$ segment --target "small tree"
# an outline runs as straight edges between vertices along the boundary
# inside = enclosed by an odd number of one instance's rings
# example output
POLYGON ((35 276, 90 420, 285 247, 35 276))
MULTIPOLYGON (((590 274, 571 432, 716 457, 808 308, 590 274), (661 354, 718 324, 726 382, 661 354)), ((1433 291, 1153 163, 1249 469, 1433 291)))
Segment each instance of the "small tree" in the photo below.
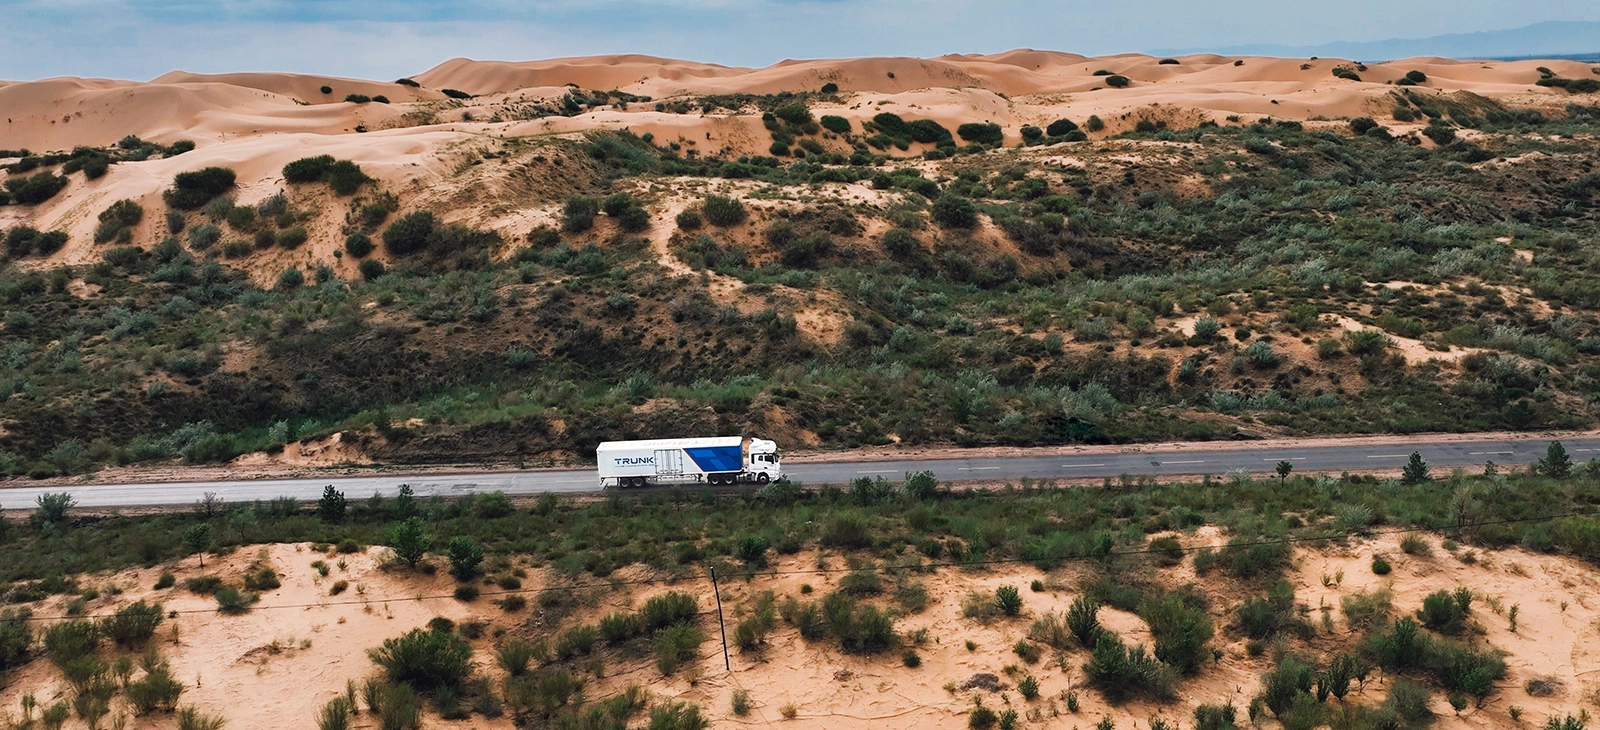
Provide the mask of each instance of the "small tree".
POLYGON ((346 496, 331 485, 327 485, 318 503, 317 511, 318 517, 326 524, 339 524, 344 521, 347 508, 346 496))
POLYGON ((393 508, 396 519, 405 520, 417 515, 417 509, 414 489, 408 484, 402 484, 398 489, 393 508))
POLYGON ((1570 476, 1572 472, 1572 461, 1564 447, 1558 440, 1550 443, 1545 457, 1541 463, 1541 470, 1544 475, 1558 479, 1564 479, 1570 476))
POLYGON ((478 576, 479 572, 479 567, 484 558, 484 550, 475 540, 466 536, 458 536, 451 539, 446 547, 451 565, 451 573, 458 581, 469 581, 478 576))
POLYGON ((1294 466, 1291 461, 1285 460, 1281 460, 1277 463, 1275 471, 1281 481, 1286 481, 1287 477, 1292 473, 1294 466))
POLYGON ((1403 484, 1414 485, 1430 481, 1431 477, 1428 465, 1418 452, 1414 451, 1410 456, 1409 460, 1403 471, 1402 480, 1403 484))
POLYGON ((419 517, 410 517, 396 526, 390 536, 390 546, 394 551, 397 559, 405 563, 408 567, 415 568, 432 545, 432 537, 427 533, 425 524, 419 517))
POLYGON ((200 566, 204 567, 203 559, 204 551, 210 547, 212 540, 212 532, 211 525, 206 522, 200 522, 187 527, 183 534, 183 542, 190 551, 199 555, 200 566))
POLYGON ((76 504, 75 499, 68 493, 43 493, 36 498, 37 509, 33 516, 33 521, 37 524, 45 526, 53 525, 64 522, 69 512, 76 504))

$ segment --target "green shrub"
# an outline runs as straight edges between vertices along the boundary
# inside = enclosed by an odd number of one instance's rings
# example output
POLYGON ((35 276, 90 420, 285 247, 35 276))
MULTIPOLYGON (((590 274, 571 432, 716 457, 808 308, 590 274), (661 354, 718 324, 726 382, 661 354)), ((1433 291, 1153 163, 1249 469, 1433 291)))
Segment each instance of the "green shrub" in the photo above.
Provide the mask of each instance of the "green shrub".
POLYGON ((1203 606, 1190 601, 1192 594, 1169 593, 1158 600, 1148 602, 1140 608, 1139 615, 1149 624, 1154 644, 1154 655, 1159 660, 1181 674, 1194 674, 1211 653, 1207 644, 1214 634, 1212 623, 1203 606))
POLYGON ((1068 629, 1081 647, 1090 648, 1097 646, 1099 637, 1103 631, 1098 621, 1099 602, 1087 595, 1081 595, 1073 601, 1067 613, 1065 622, 1068 629))
POLYGON ((344 251, 353 257, 360 259, 369 255, 374 248, 371 238, 365 233, 357 231, 348 235, 344 244, 344 251))
POLYGON ((1013 652, 1023 661, 1028 664, 1036 664, 1040 659, 1042 655, 1041 651, 1038 646, 1026 640, 1020 640, 1013 645, 1013 652))
POLYGON ((363 185, 371 181, 364 173, 356 163, 348 160, 338 160, 329 167, 325 176, 330 187, 337 195, 344 196, 352 195, 363 185))
POLYGON ((996 590, 996 605, 1002 614, 1009 617, 1014 617, 1020 614, 1023 602, 1020 593, 1015 586, 1003 586, 996 590))
POLYGON ((401 217, 389 225, 381 235, 386 249, 390 254, 405 255, 421 251, 427 248, 434 234, 437 224, 435 216, 429 211, 417 211, 401 217))
POLYGON ((570 196, 564 204, 562 215, 562 227, 565 232, 579 232, 586 231, 593 227, 593 223, 599 211, 599 201, 591 197, 583 196, 570 196))
POLYGON ((1238 730, 1235 724, 1237 717, 1237 712, 1235 707, 1231 703, 1222 705, 1214 705, 1202 704, 1196 707, 1193 714, 1195 725, 1195 730, 1238 730))
POLYGON ((1123 88, 1131 85, 1131 80, 1127 77, 1117 74, 1113 74, 1105 77, 1106 85, 1115 88, 1123 88))
POLYGON ((336 160, 332 155, 322 155, 313 157, 302 158, 289 163, 281 170, 285 182, 293 184, 316 182, 322 181, 336 160))
POLYGON ((34 205, 45 202, 64 189, 68 181, 64 176, 57 176, 46 170, 30 177, 16 177, 6 180, 5 187, 15 202, 20 205, 34 205))
POLYGON ((998 716, 991 710, 978 703, 969 713, 968 718, 968 727, 972 730, 989 730, 995 727, 998 721, 998 716))
POLYGON ((682 625, 693 621, 699 610, 698 601, 692 594, 676 591, 672 591, 650 598, 639 611, 639 618, 645 631, 652 632, 672 626, 682 625))
POLYGON ((651 708, 649 724, 643 730, 706 730, 710 725, 710 720, 702 716, 699 706, 684 702, 671 701, 651 708))
POLYGON ((1079 129, 1078 125, 1070 119, 1059 119, 1050 123, 1045 130, 1046 136, 1054 138, 1059 137, 1063 137, 1079 129))
POLYGON ((1371 570, 1376 575, 1388 575, 1391 571, 1391 566, 1383 556, 1375 554, 1371 561, 1371 570))
POLYGON ((570 628, 559 635, 554 648, 557 659, 566 660, 592 653, 600 637, 598 630, 592 625, 581 625, 570 628))
POLYGON ((975 227, 978 222, 978 213, 976 207, 971 200, 961 196, 947 193, 937 198, 933 203, 932 214, 934 220, 942 226, 948 228, 966 229, 975 227))
POLYGON ((831 115, 824 115, 819 120, 822 127, 827 130, 834 133, 843 135, 851 132, 852 126, 849 120, 843 117, 831 115))
POLYGON ((137 202, 130 199, 123 199, 115 202, 99 214, 98 219, 99 223, 94 234, 94 242, 103 243, 124 236, 127 231, 142 220, 145 211, 137 202))
POLYGON ((276 237, 276 242, 278 246, 288 249, 294 249, 305 243, 308 238, 308 234, 307 229, 302 226, 297 226, 279 232, 276 237))
POLYGON ((94 623, 86 620, 69 620, 54 624, 45 629, 42 636, 42 641, 47 657, 59 668, 93 654, 98 646, 100 636, 98 628, 94 623))
POLYGON ((213 596, 217 603, 219 612, 228 615, 236 615, 248 612, 257 599, 255 595, 244 593, 230 586, 224 586, 217 589, 213 596))
POLYGON ((670 626, 657 632, 654 639, 655 664, 663 676, 671 676, 681 664, 693 660, 697 655, 698 648, 705 640, 704 634, 698 627, 691 624, 683 623, 670 626))
POLYGON ((471 646, 454 633, 414 629, 404 635, 386 640, 381 647, 369 650, 369 655, 373 662, 381 667, 391 682, 404 684, 423 691, 430 691, 443 687, 457 687, 469 677, 473 671, 471 646))
POLYGON ((1085 124, 1085 129, 1091 133, 1095 133, 1105 130, 1105 123, 1096 115, 1091 115, 1087 120, 1085 124))
POLYGON ((1113 704, 1120 704, 1134 696, 1142 694, 1162 700, 1172 697, 1176 679, 1169 668, 1146 654, 1143 646, 1127 648, 1119 636, 1112 632, 1100 632, 1089 660, 1083 667, 1087 680, 1094 686, 1113 704))
POLYGON ((126 695, 136 714, 143 715, 156 711, 174 712, 185 686, 173 678, 169 666, 165 661, 144 660, 146 673, 139 681, 129 682, 126 686, 126 695))
POLYGON ((469 536, 458 536, 451 539, 447 545, 447 552, 451 565, 451 574, 459 581, 471 581, 480 575, 480 566, 485 556, 484 548, 469 536))
POLYGON ((902 652, 902 663, 905 667, 914 669, 920 667, 922 661, 920 655, 913 649, 908 648, 902 652))
POLYGON ((738 199, 717 195, 711 195, 706 197, 701 206, 702 213, 706 220, 712 224, 721 227, 733 226, 743 223, 746 219, 748 214, 743 203, 738 199))
POLYGON ((141 600, 118 609, 113 616, 102 619, 99 627, 100 633, 110 639, 119 646, 126 649, 132 649, 144 645, 154 634, 163 619, 164 614, 160 604, 151 604, 141 600))
POLYGON ((236 179, 234 171, 228 168, 212 166, 195 171, 180 173, 175 176, 173 187, 164 193, 164 199, 170 207, 180 210, 196 210, 233 187, 236 179))
POLYGON ((1003 130, 998 124, 969 122, 959 125, 956 131, 957 136, 969 142, 994 146, 1002 145, 1003 139, 1003 130))
POLYGON ((1440 590, 1426 596, 1421 609, 1416 612, 1417 617, 1427 628, 1447 634, 1459 634, 1464 629, 1472 598, 1471 591, 1463 587, 1453 593, 1444 590, 1440 590))
POLYGON ((357 267, 364 280, 371 281, 384 275, 386 270, 382 262, 374 259, 365 259, 360 261, 357 267))

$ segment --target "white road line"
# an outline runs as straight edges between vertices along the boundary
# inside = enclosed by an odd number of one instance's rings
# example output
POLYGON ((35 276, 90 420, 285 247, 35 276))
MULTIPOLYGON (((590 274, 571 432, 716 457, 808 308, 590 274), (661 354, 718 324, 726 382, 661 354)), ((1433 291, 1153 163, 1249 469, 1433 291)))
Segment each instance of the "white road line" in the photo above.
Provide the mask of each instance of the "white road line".
POLYGON ((1576 449, 1574 449, 1574 451, 1581 452, 1590 452, 1595 451, 1594 449, 1580 448, 1576 449))
POLYGON ((1279 458, 1262 458, 1262 461, 1283 461, 1304 460, 1309 457, 1283 457, 1279 458))
POLYGON ((1375 458, 1407 458, 1410 456, 1407 454, 1401 454, 1397 455, 1368 455, 1365 457, 1370 459, 1375 458))
POLYGON ((997 470, 1003 468, 999 466, 990 466, 988 467, 962 467, 958 469, 964 471, 989 470, 997 470))
POLYGON ((1089 467, 1101 467, 1107 465, 1104 463, 1090 463, 1086 464, 1065 464, 1060 466, 1060 468, 1089 467))
POLYGON ((1160 462, 1161 465, 1180 464, 1195 464, 1206 463, 1202 460, 1189 460, 1185 461, 1164 461, 1160 462))
POLYGON ((903 470, 866 470, 862 471, 858 471, 857 474, 881 474, 898 473, 903 470))
POLYGON ((1492 451, 1488 452, 1469 452, 1469 455, 1505 455, 1514 454, 1514 451, 1492 451))

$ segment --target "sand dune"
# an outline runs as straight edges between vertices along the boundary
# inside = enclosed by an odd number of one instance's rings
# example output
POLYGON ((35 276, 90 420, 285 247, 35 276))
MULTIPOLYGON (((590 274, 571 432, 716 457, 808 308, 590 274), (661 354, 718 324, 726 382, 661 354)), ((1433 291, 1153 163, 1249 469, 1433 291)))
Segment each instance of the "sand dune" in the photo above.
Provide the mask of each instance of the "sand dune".
MULTIPOLYGON (((848 118, 855 129, 881 111, 934 120, 950 129, 974 120, 1001 124, 1008 145, 1019 143, 1021 127, 1097 115, 1106 123, 1100 137, 1126 131, 1146 117, 1180 128, 1232 118, 1335 119, 1367 115, 1387 120, 1395 82, 1414 69, 1429 77, 1413 94, 1466 93, 1559 111, 1573 97, 1563 90, 1536 86, 1541 66, 1567 78, 1593 78, 1590 65, 1565 60, 1497 62, 1418 58, 1365 66, 1347 60, 1234 57, 1201 54, 1169 59, 1133 54, 1091 58, 1069 53, 1021 49, 994 54, 785 61, 756 70, 632 54, 513 62, 454 59, 413 77, 420 88, 388 82, 280 73, 195 74, 176 70, 149 82, 72 78, 0 83, 0 148, 45 151, 109 145, 130 134, 161 144, 194 139, 199 149, 177 158, 121 163, 99 181, 75 177, 65 191, 41 206, 0 208, 0 229, 17 223, 68 230, 75 241, 55 257, 64 261, 94 260, 99 252, 76 244, 92 230, 96 214, 115 199, 132 198, 159 209, 159 194, 179 172, 211 164, 232 166, 239 175, 241 202, 264 198, 282 187, 280 167, 296 158, 325 153, 352 160, 400 194, 425 188, 462 160, 444 154, 476 139, 578 133, 600 129, 627 129, 702 155, 765 154, 771 141, 753 107, 702 113, 693 102, 698 96, 815 91, 835 83, 841 94, 809 100, 814 113, 848 118), (591 108, 571 116, 544 116, 567 92, 570 83, 587 92, 617 90, 653 100, 591 108), (384 95, 392 102, 359 104, 342 101, 347 94, 384 95), (690 101, 688 113, 656 110, 657 102, 690 101), (465 101, 447 98, 440 89, 456 89, 480 96, 465 101), (1359 70, 1361 82, 1333 76, 1338 66, 1359 70), (1131 79, 1126 89, 1106 86, 1108 72, 1131 79)), ((157 241, 156 225, 146 220, 140 245, 157 241)), ((833 151, 849 151, 845 141, 831 140, 833 151)), ((919 155, 924 145, 915 145, 901 155, 919 155)))

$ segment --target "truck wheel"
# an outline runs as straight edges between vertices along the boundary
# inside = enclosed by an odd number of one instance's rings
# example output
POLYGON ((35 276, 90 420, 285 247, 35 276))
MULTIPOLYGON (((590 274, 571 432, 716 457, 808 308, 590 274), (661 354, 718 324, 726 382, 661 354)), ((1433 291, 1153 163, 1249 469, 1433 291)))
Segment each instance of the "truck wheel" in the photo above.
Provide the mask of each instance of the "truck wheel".
POLYGON ((769 475, 765 473, 760 473, 762 474, 757 475, 756 480, 758 484, 765 485, 769 483, 770 479, 769 475))

